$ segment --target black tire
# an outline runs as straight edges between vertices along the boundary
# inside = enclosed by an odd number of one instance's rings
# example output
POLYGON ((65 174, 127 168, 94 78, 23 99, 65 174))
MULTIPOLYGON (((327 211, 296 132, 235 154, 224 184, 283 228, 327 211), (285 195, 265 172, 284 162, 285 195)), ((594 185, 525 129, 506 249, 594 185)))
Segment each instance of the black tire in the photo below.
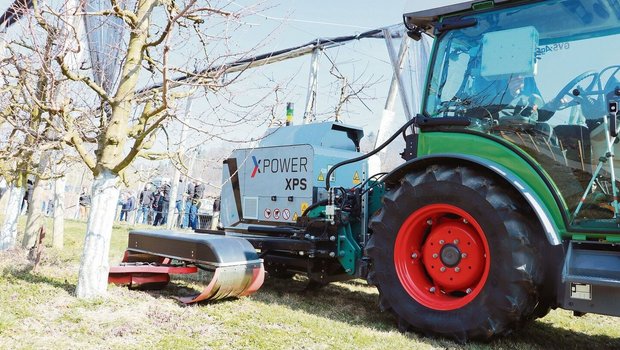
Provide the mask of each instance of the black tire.
MULTIPOLYGON (((372 219, 370 225, 372 232, 366 251, 372 262, 368 277, 369 283, 377 286, 380 294, 380 307, 396 314, 400 331, 412 329, 428 335, 448 337, 461 342, 472 340, 487 340, 494 336, 507 334, 535 316, 535 310, 547 309, 547 305, 541 305, 538 298, 544 275, 532 228, 537 226, 533 212, 519 194, 500 179, 471 167, 444 165, 433 165, 405 176, 400 183, 385 194, 384 206, 372 219), (420 213, 430 206, 443 206, 459 208, 476 222, 488 244, 490 259, 484 261, 487 277, 479 279, 471 296, 457 291, 437 293, 440 297, 461 298, 464 304, 450 310, 440 310, 441 301, 429 307, 415 298, 401 282, 395 264, 395 258, 400 260, 399 249, 395 244, 403 226, 414 212, 420 213)), ((437 276, 437 271, 422 263, 425 279, 432 279, 431 272, 437 276)), ((421 239, 423 245, 430 239, 433 227, 429 226, 421 239)), ((412 274, 412 279, 425 280, 412 274)), ((471 293, 472 289, 468 288, 466 293, 471 293)), ((442 252, 441 259, 443 265, 444 257, 442 252)), ((472 224, 463 219, 464 224, 472 224)))

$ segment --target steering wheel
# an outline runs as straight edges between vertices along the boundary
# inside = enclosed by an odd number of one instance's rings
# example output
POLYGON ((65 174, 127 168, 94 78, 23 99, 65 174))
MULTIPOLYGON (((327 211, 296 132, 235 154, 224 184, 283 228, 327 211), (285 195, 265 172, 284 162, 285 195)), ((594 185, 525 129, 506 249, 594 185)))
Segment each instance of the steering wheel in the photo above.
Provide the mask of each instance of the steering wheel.
POLYGON ((579 75, 573 79, 562 88, 556 97, 551 100, 545 105, 545 109, 553 111, 562 110, 576 105, 580 105, 587 107, 593 102, 586 97, 592 94, 597 83, 599 83, 599 73, 594 71, 588 71, 579 75), (584 89, 578 85, 592 76, 592 82, 584 89))

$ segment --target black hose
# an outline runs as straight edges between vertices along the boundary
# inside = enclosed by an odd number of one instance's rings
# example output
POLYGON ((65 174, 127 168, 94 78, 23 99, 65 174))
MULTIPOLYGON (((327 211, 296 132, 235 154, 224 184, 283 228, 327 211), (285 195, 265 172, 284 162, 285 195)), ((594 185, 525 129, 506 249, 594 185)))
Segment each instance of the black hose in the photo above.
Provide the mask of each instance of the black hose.
POLYGON ((319 206, 324 205, 326 205, 328 202, 327 198, 318 202, 312 204, 305 209, 301 216, 307 216, 308 212, 314 209, 319 206))
POLYGON ((377 153, 388 145, 400 134, 406 130, 406 128, 417 122, 417 118, 412 118, 394 133, 391 137, 378 147, 372 151, 364 155, 354 158, 340 162, 336 164, 327 172, 326 179, 326 184, 325 188, 329 191, 330 187, 330 176, 338 167, 365 159, 377 153))

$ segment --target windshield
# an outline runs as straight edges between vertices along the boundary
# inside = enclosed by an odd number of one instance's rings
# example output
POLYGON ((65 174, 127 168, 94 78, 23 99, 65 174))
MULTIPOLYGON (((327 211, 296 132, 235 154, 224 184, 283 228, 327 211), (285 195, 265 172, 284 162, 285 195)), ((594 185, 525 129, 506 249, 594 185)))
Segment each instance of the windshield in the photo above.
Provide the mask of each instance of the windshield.
POLYGON ((608 152, 608 141, 613 145, 614 139, 609 137, 606 121, 609 102, 619 98, 613 93, 616 89, 620 92, 620 2, 614 0, 562 1, 542 1, 526 5, 481 13, 466 17, 476 19, 475 25, 445 33, 439 39, 424 112, 431 117, 470 117, 473 121, 471 128, 497 136, 517 145, 535 158, 554 180, 569 207, 572 225, 583 225, 620 215, 613 199, 618 194, 614 187, 617 182, 612 170, 620 177, 620 168, 613 168, 613 160, 605 157, 608 152), (606 159, 597 171, 601 157, 606 159))

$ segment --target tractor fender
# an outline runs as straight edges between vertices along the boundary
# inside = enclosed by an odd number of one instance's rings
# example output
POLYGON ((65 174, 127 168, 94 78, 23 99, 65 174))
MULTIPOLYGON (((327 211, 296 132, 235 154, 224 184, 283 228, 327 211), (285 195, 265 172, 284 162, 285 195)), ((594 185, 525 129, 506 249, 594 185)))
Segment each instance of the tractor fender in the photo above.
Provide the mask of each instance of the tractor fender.
POLYGON ((537 193, 532 190, 530 186, 523 181, 512 172, 503 166, 487 159, 469 155, 444 153, 418 157, 413 159, 397 167, 384 177, 383 182, 387 184, 396 183, 413 169, 417 169, 433 163, 451 161, 456 161, 460 164, 468 163, 489 170, 502 178, 516 190, 521 194, 536 214, 542 226, 549 244, 556 246, 561 244, 559 230, 551 218, 551 215, 537 193))

